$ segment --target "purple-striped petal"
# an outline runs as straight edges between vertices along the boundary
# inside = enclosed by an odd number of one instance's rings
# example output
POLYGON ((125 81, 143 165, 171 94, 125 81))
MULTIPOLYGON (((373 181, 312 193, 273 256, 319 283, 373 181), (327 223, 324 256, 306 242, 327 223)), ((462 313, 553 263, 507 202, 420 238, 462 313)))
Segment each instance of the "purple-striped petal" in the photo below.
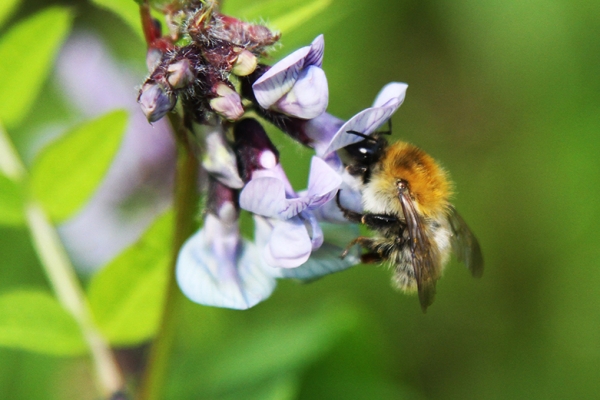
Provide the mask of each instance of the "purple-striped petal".
POLYGON ((318 155, 323 156, 354 143, 364 140, 361 136, 349 134, 348 131, 356 131, 364 134, 369 135, 378 129, 381 125, 387 121, 403 102, 408 85, 401 83, 392 83, 385 86, 378 96, 376 102, 377 106, 366 109, 358 113, 343 125, 334 136, 328 146, 318 155))
POLYGON ((305 66, 312 65, 320 68, 322 66, 324 54, 324 36, 321 34, 314 39, 310 46, 309 52, 307 54, 305 58, 305 66))
POLYGON ((310 66, 301 71, 297 80, 291 89, 272 106, 273 109, 293 117, 304 119, 312 119, 324 113, 328 104, 328 89, 327 80, 324 72, 321 68, 314 66, 310 66))
POLYGON ((305 59, 310 50, 310 46, 306 46, 292 53, 274 65, 253 84, 253 88, 254 94, 258 102, 263 108, 267 109, 276 102, 293 87, 304 65, 305 59))
POLYGON ((311 210, 320 207, 335 197, 338 189, 342 183, 342 179, 338 173, 334 170, 323 160, 318 157, 312 157, 307 193, 307 197, 310 199, 309 208, 311 210))

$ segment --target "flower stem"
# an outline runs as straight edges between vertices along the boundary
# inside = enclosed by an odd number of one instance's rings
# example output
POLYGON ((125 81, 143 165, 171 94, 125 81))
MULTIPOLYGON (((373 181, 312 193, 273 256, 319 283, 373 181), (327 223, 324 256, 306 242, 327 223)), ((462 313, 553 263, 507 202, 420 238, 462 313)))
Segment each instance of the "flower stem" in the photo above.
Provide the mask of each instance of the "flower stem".
MULTIPOLYGON (((25 214, 28 227, 33 240, 33 244, 45 273, 60 304, 72 315, 79 327, 88 346, 93 363, 99 388, 106 399, 123 389, 124 382, 119 369, 108 344, 95 326, 86 298, 69 259, 54 227, 42 207, 34 199, 29 199, 25 205, 25 214)), ((4 129, 0 125, 0 170, 13 180, 22 183, 27 179, 27 172, 24 166, 4 129)))
POLYGON ((183 299, 175 279, 175 268, 180 248, 196 228, 196 217, 198 210, 199 199, 198 188, 198 174, 199 168, 198 159, 189 140, 187 129, 183 125, 182 120, 174 113, 170 113, 169 118, 178 142, 178 158, 175 185, 175 197, 174 201, 175 221, 172 252, 169 273, 167 293, 162 315, 161 324, 150 350, 147 366, 143 377, 138 395, 138 400, 154 400, 162 398, 169 359, 175 335, 178 303, 183 299))

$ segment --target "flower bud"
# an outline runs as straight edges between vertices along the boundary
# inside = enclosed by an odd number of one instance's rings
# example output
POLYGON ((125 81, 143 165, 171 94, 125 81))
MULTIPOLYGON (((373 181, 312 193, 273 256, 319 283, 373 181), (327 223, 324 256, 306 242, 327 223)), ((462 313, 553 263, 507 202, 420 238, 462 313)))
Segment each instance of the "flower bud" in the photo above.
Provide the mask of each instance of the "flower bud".
POLYGON ((184 59, 170 65, 167 70, 168 72, 168 76, 167 80, 171 86, 175 89, 179 89, 186 86, 192 82, 194 78, 194 75, 191 69, 191 65, 189 60, 184 58, 184 59))
POLYGON ((147 83, 143 85, 138 98, 138 102, 147 118, 150 123, 158 121, 165 115, 174 108, 176 101, 176 97, 169 92, 163 85, 156 83, 147 83))
POLYGON ((244 111, 239 94, 234 90, 224 83, 220 82, 213 88, 213 92, 218 96, 210 100, 209 104, 214 111, 228 120, 234 121, 238 119, 243 115, 244 111))
POLYGON ((246 76, 252 73, 256 69, 258 61, 256 56, 247 50, 242 50, 238 56, 234 64, 233 63, 232 73, 238 76, 246 76))

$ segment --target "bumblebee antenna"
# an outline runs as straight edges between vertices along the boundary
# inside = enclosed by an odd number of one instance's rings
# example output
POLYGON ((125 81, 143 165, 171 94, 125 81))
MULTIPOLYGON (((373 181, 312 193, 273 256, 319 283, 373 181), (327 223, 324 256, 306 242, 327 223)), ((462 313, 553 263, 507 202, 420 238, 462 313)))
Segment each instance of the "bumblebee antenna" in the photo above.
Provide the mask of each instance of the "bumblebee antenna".
POLYGON ((370 136, 363 133, 352 130, 350 130, 345 132, 355 135, 363 138, 363 139, 375 142, 377 142, 377 140, 370 136))
POLYGON ((388 129, 389 130, 380 132, 381 134, 390 135, 392 134, 392 122, 391 118, 387 120, 388 129))

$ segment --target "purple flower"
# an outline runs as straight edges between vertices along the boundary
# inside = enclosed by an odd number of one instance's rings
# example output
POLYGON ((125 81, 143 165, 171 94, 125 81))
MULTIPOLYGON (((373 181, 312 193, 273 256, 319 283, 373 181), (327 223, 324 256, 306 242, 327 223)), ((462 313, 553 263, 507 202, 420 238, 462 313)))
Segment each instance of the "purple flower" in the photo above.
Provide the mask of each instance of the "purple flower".
MULTIPOLYGON (((404 83, 391 82, 382 88, 375 100, 372 107, 364 110, 355 115, 340 127, 333 135, 326 145, 321 148, 316 152, 319 156, 324 157, 335 151, 352 144, 365 140, 361 137, 347 132, 354 131, 369 135, 374 132, 389 119, 400 106, 403 103, 408 85, 404 83)), ((327 130, 331 124, 326 125, 319 121, 313 120, 313 124, 320 124, 316 126, 309 126, 307 129, 307 135, 317 141, 319 138, 321 142, 332 132, 327 130)))
POLYGON ((183 293, 192 301, 206 305, 237 309, 247 309, 270 296, 275 286, 275 278, 271 271, 267 270, 260 261, 256 246, 248 241, 241 238, 239 230, 238 211, 235 199, 237 194, 233 191, 212 178, 209 183, 209 197, 208 211, 204 220, 204 226, 186 242, 180 251, 176 269, 176 278, 183 293))
POLYGON ((253 83, 254 96, 261 107, 302 119, 309 119, 317 117, 326 110, 328 102, 328 89, 326 76, 321 67, 324 53, 324 40, 321 34, 308 46, 302 48, 289 55, 276 64, 253 83))
POLYGON ((312 161, 308 189, 303 196, 297 196, 278 161, 277 152, 259 123, 252 119, 246 119, 237 124, 234 133, 238 155, 244 177, 247 182, 240 195, 240 207, 256 214, 255 221, 257 225, 256 241, 263 250, 262 256, 269 266, 283 268, 295 268, 306 262, 312 251, 318 249, 323 243, 322 232, 312 211, 333 199, 341 182, 340 176, 322 160, 314 156, 312 161))

